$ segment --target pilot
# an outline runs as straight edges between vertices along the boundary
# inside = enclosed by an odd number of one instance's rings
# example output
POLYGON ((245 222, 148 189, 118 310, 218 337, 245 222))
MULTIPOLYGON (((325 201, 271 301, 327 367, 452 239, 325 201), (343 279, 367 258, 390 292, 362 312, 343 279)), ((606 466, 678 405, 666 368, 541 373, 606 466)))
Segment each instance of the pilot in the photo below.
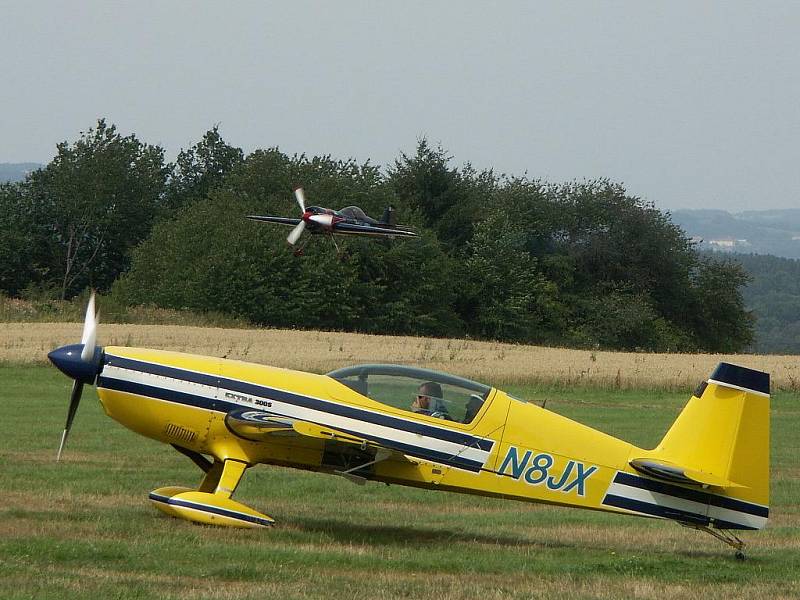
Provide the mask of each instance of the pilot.
POLYGON ((428 415, 449 420, 451 419, 442 400, 443 393, 440 384, 433 382, 427 382, 420 385, 416 396, 411 406, 411 410, 416 413, 428 415))

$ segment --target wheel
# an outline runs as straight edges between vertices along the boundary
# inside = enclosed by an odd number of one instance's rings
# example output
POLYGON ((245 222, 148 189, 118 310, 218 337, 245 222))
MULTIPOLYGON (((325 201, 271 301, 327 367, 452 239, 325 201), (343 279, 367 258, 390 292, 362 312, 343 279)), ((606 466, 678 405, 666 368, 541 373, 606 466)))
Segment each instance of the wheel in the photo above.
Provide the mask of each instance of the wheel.
POLYGON ((743 561, 747 558, 745 554, 742 550, 738 550, 735 554, 735 558, 738 560, 743 561))

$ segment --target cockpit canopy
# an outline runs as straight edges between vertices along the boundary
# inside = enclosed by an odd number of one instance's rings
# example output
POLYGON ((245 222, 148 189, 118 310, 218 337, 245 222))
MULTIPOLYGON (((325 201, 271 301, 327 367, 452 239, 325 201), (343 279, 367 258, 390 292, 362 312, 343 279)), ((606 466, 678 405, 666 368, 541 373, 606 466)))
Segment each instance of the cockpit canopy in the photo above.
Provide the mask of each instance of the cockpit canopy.
POLYGON ((327 374, 360 394, 387 405, 407 411, 421 413, 446 420, 464 423, 471 423, 492 390, 490 386, 452 375, 422 368, 385 364, 365 364, 338 369, 327 374))
POLYGON ((374 225, 380 224, 380 222, 369 216, 358 206, 348 206, 338 210, 334 210, 317 206, 307 206, 306 211, 312 214, 329 214, 343 218, 347 220, 374 225))

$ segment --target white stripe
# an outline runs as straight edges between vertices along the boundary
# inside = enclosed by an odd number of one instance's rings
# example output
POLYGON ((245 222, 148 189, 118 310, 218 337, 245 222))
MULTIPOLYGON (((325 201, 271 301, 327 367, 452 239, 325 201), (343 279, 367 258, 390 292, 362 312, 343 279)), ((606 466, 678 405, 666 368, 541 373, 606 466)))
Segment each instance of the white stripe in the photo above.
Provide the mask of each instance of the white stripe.
POLYGON ((769 397, 770 394, 735 385, 728 383, 712 379, 708 379, 707 382, 710 384, 714 384, 716 385, 750 393, 764 397, 769 397))
POLYGON ((131 382, 167 390, 192 394, 212 400, 223 398, 225 402, 248 408, 265 409, 233 398, 224 398, 226 390, 235 394, 271 401, 272 405, 268 411, 277 415, 315 423, 321 423, 334 429, 346 429, 367 436, 372 436, 393 441, 425 451, 430 450, 453 456, 458 456, 484 465, 490 453, 479 448, 467 447, 461 444, 377 424, 368 423, 358 419, 350 418, 275 400, 271 398, 253 395, 215 387, 119 367, 106 365, 102 375, 111 379, 131 382))
POLYGON ((723 520, 745 526, 760 529, 766 524, 766 518, 725 508, 710 506, 705 503, 698 502, 619 483, 612 483, 607 492, 621 497, 642 502, 653 505, 680 510, 700 515, 723 520))
POLYGON ((179 379, 152 374, 111 365, 106 365, 103 370, 103 377, 155 387, 194 395, 213 400, 219 399, 216 386, 210 386, 179 379))
POLYGON ((709 516, 714 519, 722 520, 743 525, 757 529, 763 529, 768 521, 768 518, 737 511, 730 509, 711 505, 709 508, 709 516))

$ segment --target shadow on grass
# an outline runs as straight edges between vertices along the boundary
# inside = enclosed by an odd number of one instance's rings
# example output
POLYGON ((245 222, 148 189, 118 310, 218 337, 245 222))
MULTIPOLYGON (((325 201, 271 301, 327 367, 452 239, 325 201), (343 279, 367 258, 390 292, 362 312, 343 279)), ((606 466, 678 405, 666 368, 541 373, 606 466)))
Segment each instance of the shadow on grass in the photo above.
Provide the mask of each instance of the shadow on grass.
POLYGON ((293 526, 304 532, 328 535, 342 543, 352 543, 372 545, 401 546, 411 544, 433 546, 447 545, 455 543, 473 543, 487 545, 496 545, 534 549, 551 548, 578 549, 582 547, 575 543, 548 540, 544 541, 536 541, 521 537, 515 537, 504 535, 491 535, 447 529, 422 528, 409 525, 398 526, 390 525, 368 525, 355 523, 351 521, 342 521, 327 519, 311 519, 303 518, 293 522, 293 526))
POLYGON ((640 568, 646 564, 676 567, 687 562, 705 564, 711 563, 726 564, 732 567, 740 566, 746 570, 763 568, 769 561, 758 553, 757 544, 745 549, 747 558, 744 562, 735 559, 733 550, 721 543, 718 549, 700 549, 696 547, 687 547, 658 550, 651 548, 642 556, 640 548, 619 548, 600 539, 595 544, 587 544, 585 540, 533 540, 523 536, 497 535, 447 529, 424 528, 407 525, 368 525, 330 519, 313 519, 301 518, 290 524, 303 532, 329 536, 340 543, 362 544, 376 546, 394 546, 417 545, 431 547, 459 544, 473 544, 513 548, 517 550, 560 551, 583 553, 587 556, 597 554, 614 556, 613 563, 632 561, 640 568))

